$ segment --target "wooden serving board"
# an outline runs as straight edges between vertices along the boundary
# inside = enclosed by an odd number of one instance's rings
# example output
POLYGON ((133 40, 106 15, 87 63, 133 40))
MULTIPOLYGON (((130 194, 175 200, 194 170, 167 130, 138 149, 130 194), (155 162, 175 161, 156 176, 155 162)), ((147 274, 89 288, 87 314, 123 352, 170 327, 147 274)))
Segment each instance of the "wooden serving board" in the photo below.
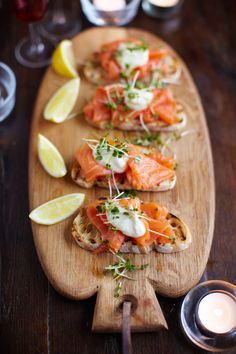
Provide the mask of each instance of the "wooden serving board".
MULTIPOLYGON (((115 257, 110 254, 95 255, 80 248, 71 237, 71 227, 74 216, 61 223, 51 226, 43 226, 32 223, 34 241, 41 264, 51 284, 63 295, 76 300, 81 300, 98 293, 92 329, 96 331, 116 332, 121 330, 122 313, 121 304, 126 298, 132 301, 131 331, 153 331, 167 327, 166 323, 159 306, 155 293, 170 297, 177 297, 183 295, 198 282, 205 268, 212 243, 215 206, 213 162, 205 117, 196 87, 184 63, 170 47, 156 36, 138 29, 114 28, 93 28, 80 34, 73 39, 74 52, 79 63, 83 63, 88 57, 104 43, 117 39, 131 36, 144 39, 154 47, 162 46, 167 48, 178 57, 183 68, 180 84, 174 87, 174 92, 184 107, 188 116, 188 122, 185 129, 194 129, 194 133, 176 142, 177 159, 179 164, 177 171, 177 185, 172 191, 157 193, 138 193, 144 201, 153 200, 167 206, 171 212, 182 218, 190 228, 193 239, 190 249, 174 254, 162 254, 154 252, 147 255, 130 255, 132 262, 136 265, 149 263, 149 268, 134 273, 135 281, 124 280, 121 296, 117 298, 113 297, 116 284, 111 275, 103 273, 104 267, 115 262, 115 257)), ((49 67, 44 77, 38 95, 33 116, 29 158, 29 193, 31 210, 41 204, 56 197, 73 192, 84 192, 88 201, 109 193, 106 189, 95 188, 87 190, 78 187, 70 178, 70 173, 64 178, 56 179, 49 176, 43 169, 37 157, 37 134, 41 133, 51 140, 60 150, 70 171, 75 151, 81 143, 83 137, 91 137, 98 133, 86 123, 82 116, 57 125, 43 120, 43 110, 51 95, 67 80, 59 76, 49 67)), ((82 77, 80 95, 74 111, 78 113, 91 96, 95 88, 82 77)))

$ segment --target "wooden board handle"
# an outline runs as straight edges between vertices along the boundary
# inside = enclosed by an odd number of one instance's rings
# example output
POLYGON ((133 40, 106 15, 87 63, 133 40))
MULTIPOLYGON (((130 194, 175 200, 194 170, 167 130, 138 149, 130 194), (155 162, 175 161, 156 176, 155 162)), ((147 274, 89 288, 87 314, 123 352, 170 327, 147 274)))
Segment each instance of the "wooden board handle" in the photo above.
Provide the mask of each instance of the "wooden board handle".
POLYGON ((117 298, 113 295, 117 284, 115 281, 109 281, 101 286, 98 293, 97 298, 92 327, 92 331, 97 332, 122 332, 122 307, 124 301, 131 301, 131 316, 130 323, 132 332, 150 332, 157 331, 168 328, 167 324, 152 286, 145 278, 141 282, 128 280, 125 280, 122 285, 121 295, 117 298))

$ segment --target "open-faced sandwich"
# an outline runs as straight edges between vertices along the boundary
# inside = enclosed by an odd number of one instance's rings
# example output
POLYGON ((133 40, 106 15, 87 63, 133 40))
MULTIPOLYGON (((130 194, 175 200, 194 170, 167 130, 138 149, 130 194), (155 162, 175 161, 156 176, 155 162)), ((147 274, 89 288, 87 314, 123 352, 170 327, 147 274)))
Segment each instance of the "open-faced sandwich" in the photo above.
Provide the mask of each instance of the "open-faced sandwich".
POLYGON ((182 128, 186 123, 186 115, 181 104, 176 101, 170 89, 161 87, 157 88, 159 82, 155 81, 152 85, 139 88, 137 86, 137 78, 140 72, 137 72, 131 83, 119 83, 98 87, 93 98, 84 108, 83 112, 88 123, 100 129, 113 128, 117 128, 121 130, 152 131, 173 131, 182 128))
POLYGON ((181 74, 181 67, 178 60, 164 48, 152 48, 142 40, 131 38, 124 39, 118 40, 102 45, 100 51, 94 53, 92 58, 85 63, 84 70, 84 74, 89 81, 98 84, 129 78, 135 75, 136 71, 140 70, 140 75, 139 79, 148 83, 152 78, 153 74, 157 75, 159 80, 164 80, 164 82, 176 82, 181 74))
POLYGON ((173 188, 176 182, 176 175, 175 170, 176 162, 172 156, 166 156, 156 149, 151 147, 147 147, 135 145, 118 138, 113 138, 105 136, 99 140, 93 139, 85 139, 86 142, 76 151, 75 158, 71 173, 72 179, 79 185, 86 188, 90 188, 96 186, 119 190, 126 190, 133 189, 143 191, 165 191, 173 188))
POLYGON ((88 204, 85 208, 82 209, 73 222, 72 230, 72 234, 79 246, 89 251, 102 252, 110 251, 115 252, 119 251, 126 253, 147 253, 153 250, 165 253, 169 253, 181 251, 187 248, 191 242, 191 234, 186 224, 177 217, 168 212, 166 207, 161 206, 154 202, 143 202, 138 198, 123 192, 113 198, 101 198, 88 204))

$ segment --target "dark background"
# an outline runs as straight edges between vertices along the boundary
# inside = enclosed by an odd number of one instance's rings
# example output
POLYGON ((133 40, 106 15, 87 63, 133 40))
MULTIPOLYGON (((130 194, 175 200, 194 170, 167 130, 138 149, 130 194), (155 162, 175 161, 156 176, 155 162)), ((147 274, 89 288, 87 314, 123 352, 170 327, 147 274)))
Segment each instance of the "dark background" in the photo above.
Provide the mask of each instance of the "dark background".
MULTIPOLYGON (((27 175, 28 145, 32 111, 40 82, 44 73, 44 69, 27 69, 18 64, 13 56, 16 43, 27 33, 27 26, 17 21, 7 1, 0 1, 0 60, 6 62, 14 70, 17 80, 17 96, 15 109, 11 115, 4 123, 0 123, 0 191, 1 213, 0 242, 1 261, 0 266, 1 282, 0 297, 1 305, 0 354, 34 354, 39 353, 50 354, 116 354, 121 353, 121 339, 119 334, 91 334, 90 330, 95 301, 95 296, 87 300, 75 302, 60 296, 49 284, 42 270, 35 251, 28 214, 28 184, 27 175)), ((157 21, 146 16, 141 10, 130 26, 142 28, 161 36, 181 55, 189 67, 197 85, 207 117, 214 159, 216 188, 216 214, 214 240, 204 279, 221 279, 236 283, 235 269, 236 265, 236 233, 235 229, 236 207, 236 49, 236 0, 185 0, 184 7, 177 18, 167 22, 157 21)), ((171 300, 160 298, 160 302, 168 323, 170 331, 152 334, 132 334, 134 353, 146 354, 153 353, 169 354, 204 353, 200 349, 196 349, 187 344, 179 329, 178 314, 181 299, 171 300)), ((78 17, 83 23, 83 29, 91 26, 78 10, 78 17)), ((229 353, 236 353, 232 349, 229 353)))

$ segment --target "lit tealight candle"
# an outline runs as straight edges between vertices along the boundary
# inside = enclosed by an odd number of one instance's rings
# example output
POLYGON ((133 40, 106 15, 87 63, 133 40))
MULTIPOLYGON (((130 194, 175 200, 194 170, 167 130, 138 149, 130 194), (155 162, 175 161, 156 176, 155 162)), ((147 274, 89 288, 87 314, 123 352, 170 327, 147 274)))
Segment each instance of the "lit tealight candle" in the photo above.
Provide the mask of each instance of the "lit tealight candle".
POLYGON ((198 324, 204 329, 213 333, 218 334, 225 334, 236 328, 236 300, 234 297, 223 292, 213 292, 204 296, 199 302, 197 309, 197 316, 198 324))
POLYGON ((178 12, 183 2, 183 0, 143 0, 142 3, 143 10, 149 15, 153 17, 160 18, 164 19, 172 16, 178 12))
POLYGON ((208 351, 217 352, 232 348, 236 345, 236 285, 220 280, 210 280, 205 282, 200 283, 189 291, 182 303, 180 317, 182 330, 189 340, 195 345, 208 351))
POLYGON ((151 4, 162 7, 171 7, 177 5, 177 2, 178 4, 179 0, 148 0, 151 4))
POLYGON ((126 1, 124 0, 93 0, 93 3, 96 8, 101 11, 118 11, 124 9, 126 5, 126 1))

